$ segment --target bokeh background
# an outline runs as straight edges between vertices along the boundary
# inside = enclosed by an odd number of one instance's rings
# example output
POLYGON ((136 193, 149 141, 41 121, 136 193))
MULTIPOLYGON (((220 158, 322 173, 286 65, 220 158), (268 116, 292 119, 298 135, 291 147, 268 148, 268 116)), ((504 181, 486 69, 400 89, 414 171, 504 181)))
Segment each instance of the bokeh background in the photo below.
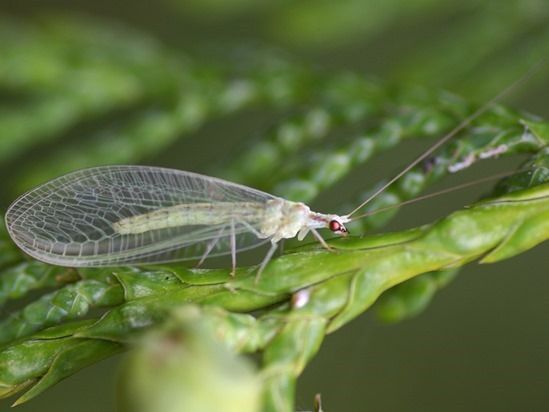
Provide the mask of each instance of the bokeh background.
MULTIPOLYGON (((248 49, 279 55, 323 71, 357 73, 389 85, 416 84, 429 89, 447 89, 475 102, 483 102, 512 82, 549 52, 549 4, 542 0, 441 0, 344 0, 340 1, 318 0, 264 2, 245 0, 84 1, 11 1, 0 1, 0 147, 12 154, 1 162, 0 204, 4 210, 17 193, 71 166, 80 153, 97 152, 98 162, 108 160, 112 152, 128 150, 125 145, 100 147, 100 142, 125 130, 125 125, 154 116, 155 110, 169 104, 172 71, 170 57, 195 59, 215 65, 223 58, 241 53, 244 66, 248 49), (104 90, 77 90, 70 72, 55 83, 57 88, 47 89, 48 69, 44 58, 62 47, 49 37, 29 50, 27 40, 40 35, 44 22, 58 19, 86 30, 88 23, 97 32, 88 32, 91 54, 99 52, 97 60, 116 58, 116 48, 101 56, 101 27, 114 27, 135 46, 138 77, 104 75, 99 63, 81 78, 90 84, 114 82, 104 90), (79 93, 96 96, 80 108, 67 97, 79 102, 79 93), (35 83, 20 84, 26 72, 37 74, 35 83), (157 65, 154 59, 167 59, 157 65)), ((323 393, 325 411, 541 411, 549 408, 549 328, 549 262, 547 245, 542 245, 511 260, 488 266, 470 265, 416 317, 397 324, 383 324, 369 312, 327 338, 321 350, 299 381, 297 410, 311 410, 314 393, 323 393)), ((132 157, 139 162, 209 173, 277 121, 301 107, 278 110, 250 108, 208 121, 152 151, 145 145, 132 157)), ((104 411, 113 410, 119 356, 84 370, 27 404, 17 408, 21 411, 104 411)), ((337 190, 351 194, 357 187, 393 173, 424 148, 424 143, 409 142, 371 162, 313 205, 324 211, 338 202, 337 190)), ((398 229, 427 223, 478 197, 486 188, 476 188, 417 205, 401 212, 387 229, 398 229)), ((549 69, 546 65, 505 99, 505 104, 548 118, 549 69)), ((496 163, 488 162, 461 176, 465 180, 514 166, 521 159, 508 159, 496 163)), ((9 402, 1 401, 0 410, 9 410, 9 402)))

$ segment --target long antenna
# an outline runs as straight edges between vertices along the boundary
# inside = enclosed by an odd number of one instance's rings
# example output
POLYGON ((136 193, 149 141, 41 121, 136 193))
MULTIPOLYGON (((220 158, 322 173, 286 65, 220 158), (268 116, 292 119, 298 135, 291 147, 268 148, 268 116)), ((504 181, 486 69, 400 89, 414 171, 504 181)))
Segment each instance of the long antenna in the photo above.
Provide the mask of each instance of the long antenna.
POLYGON ((430 199, 445 194, 460 190, 490 181, 506 177, 530 170, 532 169, 521 169, 511 172, 508 171, 461 184, 424 195, 392 205, 373 210, 357 216, 350 220, 353 221, 369 216, 397 208, 415 203, 420 201, 430 199))
POLYGON ((441 146, 448 141, 467 126, 474 120, 489 109, 495 103, 509 93, 519 85, 531 77, 541 66, 545 64, 546 60, 544 59, 531 67, 527 72, 485 103, 473 113, 464 119, 451 131, 440 139, 395 176, 377 190, 345 217, 350 217, 384 191, 391 185, 418 164, 425 159, 441 146))

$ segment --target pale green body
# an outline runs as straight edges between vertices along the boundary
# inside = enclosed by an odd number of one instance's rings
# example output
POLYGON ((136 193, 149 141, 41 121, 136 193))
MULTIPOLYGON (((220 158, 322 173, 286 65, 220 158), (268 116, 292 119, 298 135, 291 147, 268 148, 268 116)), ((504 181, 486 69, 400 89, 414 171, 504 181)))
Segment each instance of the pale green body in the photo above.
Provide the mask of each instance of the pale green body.
POLYGON ((152 212, 123 219, 113 224, 114 231, 121 234, 137 234, 164 228, 197 225, 229 225, 233 222, 245 224, 255 231, 258 238, 271 238, 274 243, 284 238, 292 238, 298 235, 299 239, 303 238, 311 228, 324 227, 327 221, 331 220, 334 216, 311 212, 310 208, 302 203, 276 198, 263 203, 259 202, 229 202, 207 203, 188 203, 160 209, 152 212))

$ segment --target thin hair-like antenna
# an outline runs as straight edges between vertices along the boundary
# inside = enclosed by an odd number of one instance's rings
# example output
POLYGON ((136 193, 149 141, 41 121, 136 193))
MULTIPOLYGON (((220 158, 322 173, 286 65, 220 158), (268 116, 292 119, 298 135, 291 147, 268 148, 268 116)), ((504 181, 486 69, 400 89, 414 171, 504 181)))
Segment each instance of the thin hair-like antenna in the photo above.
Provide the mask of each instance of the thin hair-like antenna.
POLYGON ((445 194, 460 190, 490 181, 511 176, 532 169, 521 169, 511 172, 504 172, 479 179, 461 184, 424 195, 411 199, 392 205, 373 210, 357 216, 350 220, 353 221, 369 216, 374 215, 379 213, 415 203, 445 194))
POLYGON ((521 76, 499 93, 485 103, 470 115, 465 118, 452 130, 436 142, 395 176, 377 190, 364 201, 349 213, 344 216, 350 217, 384 191, 391 185, 418 164, 425 159, 441 146, 448 141, 467 126, 474 120, 489 109, 495 103, 509 93, 519 85, 529 79, 535 73, 546 63, 546 59, 543 59, 530 68, 521 76))

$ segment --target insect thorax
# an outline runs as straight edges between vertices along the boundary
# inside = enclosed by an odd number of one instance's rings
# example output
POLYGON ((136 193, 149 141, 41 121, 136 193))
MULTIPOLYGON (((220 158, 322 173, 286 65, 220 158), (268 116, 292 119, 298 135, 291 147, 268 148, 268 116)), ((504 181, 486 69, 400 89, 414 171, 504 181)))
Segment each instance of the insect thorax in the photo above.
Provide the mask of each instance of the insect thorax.
POLYGON ((265 237, 271 237, 274 242, 284 238, 294 238, 300 230, 307 225, 310 213, 310 208, 302 203, 294 202, 281 199, 273 199, 268 201, 266 205, 263 219, 260 230, 265 237))

